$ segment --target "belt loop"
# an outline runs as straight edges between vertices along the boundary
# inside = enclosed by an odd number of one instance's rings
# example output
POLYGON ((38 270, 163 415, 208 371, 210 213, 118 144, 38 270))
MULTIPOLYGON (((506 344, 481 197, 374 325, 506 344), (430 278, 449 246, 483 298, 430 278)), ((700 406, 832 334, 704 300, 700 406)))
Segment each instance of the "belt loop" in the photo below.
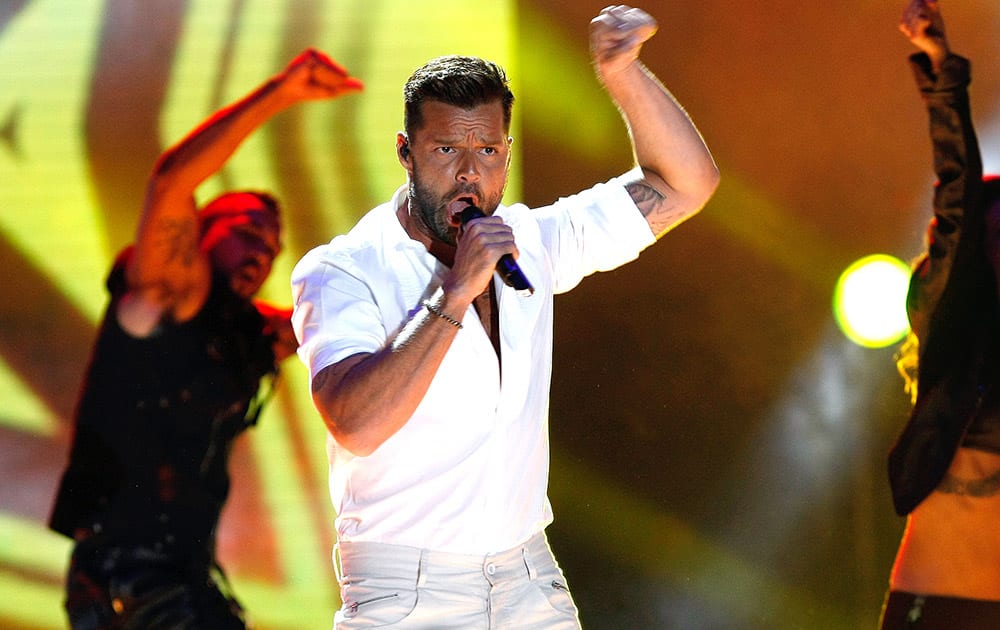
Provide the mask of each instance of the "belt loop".
POLYGON ((343 585, 343 578, 339 540, 333 545, 333 566, 338 584, 343 585))
POLYGON ((427 578, 426 571, 427 561, 425 549, 421 549, 418 555, 417 564, 417 577, 416 584, 418 587, 422 587, 426 584, 427 578))
POLYGON ((535 580, 537 576, 536 571, 531 560, 529 549, 525 546, 522 546, 521 549, 523 562, 526 569, 529 580, 535 580))

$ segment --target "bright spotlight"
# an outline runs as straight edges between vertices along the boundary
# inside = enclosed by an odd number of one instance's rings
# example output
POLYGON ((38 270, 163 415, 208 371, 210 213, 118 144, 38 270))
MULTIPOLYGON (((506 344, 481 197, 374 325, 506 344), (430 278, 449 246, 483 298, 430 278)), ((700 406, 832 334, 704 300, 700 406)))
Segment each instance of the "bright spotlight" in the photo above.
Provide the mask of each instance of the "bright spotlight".
POLYGON ((836 320, 843 333, 853 342, 864 347, 875 348, 885 347, 901 340, 909 330, 905 304, 911 270, 906 263, 895 257, 883 254, 873 254, 855 261, 843 272, 838 280, 834 294, 833 307, 836 320))

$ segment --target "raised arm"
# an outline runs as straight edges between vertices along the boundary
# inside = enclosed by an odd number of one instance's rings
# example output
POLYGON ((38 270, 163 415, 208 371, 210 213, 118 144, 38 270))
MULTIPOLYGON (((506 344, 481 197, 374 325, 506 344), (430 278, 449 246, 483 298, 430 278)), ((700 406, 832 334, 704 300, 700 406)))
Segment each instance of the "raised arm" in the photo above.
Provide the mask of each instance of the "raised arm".
POLYGON ((911 55, 910 60, 919 92, 927 111, 935 175, 938 179, 933 196, 934 215, 928 231, 927 248, 915 267, 907 297, 907 309, 913 331, 919 342, 917 366, 917 393, 911 418, 888 455, 888 469, 895 509, 900 516, 908 514, 939 485, 962 438, 965 414, 954 410, 974 408, 980 375, 982 346, 981 327, 994 299, 985 288, 993 286, 992 273, 983 250, 985 226, 981 159, 969 105, 970 64, 967 60, 950 52, 944 34, 944 24, 936 2, 925 0, 909 0, 899 28, 921 52, 911 55))
POLYGON ((199 246, 198 214, 194 194, 197 187, 221 168, 245 139, 274 115, 298 102, 330 98, 361 89, 361 83, 323 53, 309 49, 299 55, 281 72, 263 83, 244 97, 214 114, 160 156, 148 182, 133 255, 127 270, 128 293, 119 311, 119 319, 133 334, 146 335, 166 314, 182 321, 191 317, 200 309, 210 290, 211 270, 207 256, 199 246))
POLYGON ((657 22, 643 10, 622 5, 605 8, 591 23, 590 36, 591 52, 597 75, 622 114, 629 131, 637 164, 642 169, 643 179, 629 186, 629 190, 655 235, 660 236, 671 228, 700 210, 714 192, 719 180, 719 172, 700 134, 686 113, 673 96, 639 59, 640 48, 657 30, 657 22))
POLYGON ((967 89, 970 82, 970 66, 967 60, 951 52, 944 34, 944 23, 936 2, 925 0, 911 0, 903 14, 899 28, 921 52, 913 54, 910 59, 917 85, 928 114, 930 136, 933 147, 933 164, 937 181, 933 201, 934 216, 928 231, 927 251, 920 261, 911 283, 907 304, 912 328, 923 343, 928 335, 932 315, 946 294, 945 287, 950 283, 954 287, 947 293, 950 310, 965 304, 969 294, 977 292, 974 287, 964 287, 971 281, 968 273, 953 277, 952 269, 969 267, 964 263, 981 241, 983 228, 982 167, 978 142, 973 125, 967 89))

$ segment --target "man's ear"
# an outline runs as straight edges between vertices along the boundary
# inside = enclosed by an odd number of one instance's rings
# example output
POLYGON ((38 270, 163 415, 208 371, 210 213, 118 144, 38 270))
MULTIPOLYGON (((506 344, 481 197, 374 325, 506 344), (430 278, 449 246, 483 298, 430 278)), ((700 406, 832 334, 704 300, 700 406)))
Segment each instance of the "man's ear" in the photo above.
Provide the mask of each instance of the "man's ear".
POLYGON ((409 141, 407 135, 403 132, 399 132, 397 135, 397 154, 400 161, 403 165, 408 167, 408 164, 411 152, 409 141))

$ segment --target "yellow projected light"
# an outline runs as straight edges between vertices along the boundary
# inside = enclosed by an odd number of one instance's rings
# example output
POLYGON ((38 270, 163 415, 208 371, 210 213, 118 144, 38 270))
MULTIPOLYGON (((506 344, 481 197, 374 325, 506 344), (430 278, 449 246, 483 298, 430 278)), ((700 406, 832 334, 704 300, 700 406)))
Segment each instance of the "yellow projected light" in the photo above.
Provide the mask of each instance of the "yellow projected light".
POLYGON ((906 263, 890 255, 874 254, 857 260, 842 273, 836 285, 833 304, 836 321, 846 336, 856 344, 871 348, 885 347, 901 340, 909 328, 905 307, 905 301, 911 269, 906 263))

